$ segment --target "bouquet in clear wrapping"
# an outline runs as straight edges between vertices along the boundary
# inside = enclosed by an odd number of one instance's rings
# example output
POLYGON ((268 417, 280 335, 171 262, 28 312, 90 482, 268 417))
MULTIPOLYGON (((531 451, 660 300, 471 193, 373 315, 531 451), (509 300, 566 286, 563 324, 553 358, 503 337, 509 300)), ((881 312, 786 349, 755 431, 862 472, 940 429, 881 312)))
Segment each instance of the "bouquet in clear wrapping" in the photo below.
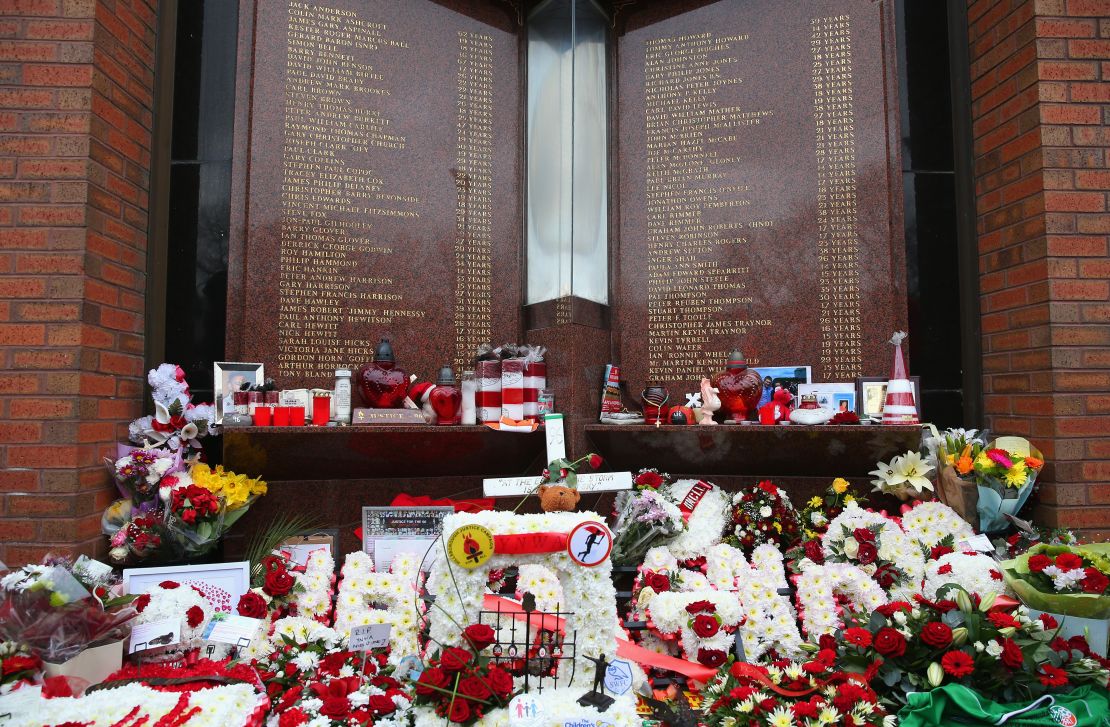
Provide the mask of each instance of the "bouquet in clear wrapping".
POLYGON ((657 490, 667 479, 667 475, 653 470, 644 470, 636 477, 634 490, 620 493, 615 502, 616 520, 613 530, 615 537, 611 561, 617 565, 640 564, 649 549, 672 539, 686 529, 686 523, 679 508, 662 496, 657 490))
POLYGON ((222 537, 267 489, 266 483, 259 478, 252 478, 225 470, 220 465, 214 469, 203 463, 198 464, 178 478, 173 487, 163 491, 165 527, 180 552, 187 558, 201 557, 213 550, 222 537))

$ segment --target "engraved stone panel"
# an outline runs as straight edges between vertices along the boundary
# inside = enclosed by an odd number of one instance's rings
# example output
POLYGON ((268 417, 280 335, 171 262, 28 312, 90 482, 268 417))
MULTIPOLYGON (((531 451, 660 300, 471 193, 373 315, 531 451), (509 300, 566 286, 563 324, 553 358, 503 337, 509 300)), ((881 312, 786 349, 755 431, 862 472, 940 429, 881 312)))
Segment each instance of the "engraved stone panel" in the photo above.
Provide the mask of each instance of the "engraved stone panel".
POLYGON ((390 334, 400 365, 427 378, 445 363, 460 369, 480 342, 517 339, 520 325, 520 91, 518 29, 514 12, 485 3, 414 0, 254 0, 244 12, 240 55, 235 198, 230 256, 228 356, 266 364, 266 372, 286 387, 325 385, 339 366, 355 367, 371 359, 378 337, 390 334))
POLYGON ((728 351, 738 344, 753 365, 811 365, 816 381, 848 381, 859 375, 880 375, 890 368, 889 333, 906 325, 905 269, 897 131, 898 96, 893 69, 893 11, 886 3, 869 0, 819 0, 796 4, 772 0, 723 0, 684 12, 631 9, 618 43, 621 236, 617 282, 620 361, 629 382, 658 381, 691 391, 700 377, 721 369, 728 351))

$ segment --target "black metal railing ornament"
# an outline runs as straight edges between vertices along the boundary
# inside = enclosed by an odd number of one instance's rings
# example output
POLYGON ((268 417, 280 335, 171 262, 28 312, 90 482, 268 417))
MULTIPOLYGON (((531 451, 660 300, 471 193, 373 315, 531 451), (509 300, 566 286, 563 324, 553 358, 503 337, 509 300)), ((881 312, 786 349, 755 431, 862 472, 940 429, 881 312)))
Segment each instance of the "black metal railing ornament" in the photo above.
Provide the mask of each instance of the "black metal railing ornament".
POLYGON ((570 674, 565 680, 564 687, 573 684, 576 667, 576 632, 565 630, 566 618, 574 616, 574 612, 561 611, 558 604, 553 612, 536 611, 534 595, 526 592, 523 596, 520 610, 502 609, 500 601, 495 610, 479 611, 478 622, 492 627, 498 639, 491 646, 491 660, 514 675, 523 678, 525 691, 542 692, 544 688, 559 688, 561 665, 569 660, 570 674))

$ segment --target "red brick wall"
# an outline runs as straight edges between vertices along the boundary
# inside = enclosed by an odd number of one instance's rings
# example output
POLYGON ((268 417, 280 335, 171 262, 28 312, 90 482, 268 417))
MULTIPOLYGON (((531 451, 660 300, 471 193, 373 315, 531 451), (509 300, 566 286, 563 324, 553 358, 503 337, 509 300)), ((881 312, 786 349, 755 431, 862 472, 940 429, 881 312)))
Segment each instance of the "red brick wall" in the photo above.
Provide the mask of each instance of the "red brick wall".
POLYGON ((1044 472, 1039 511, 1042 522, 1086 530, 1089 538, 1110 535, 1110 212, 1107 205, 1110 171, 1110 0, 970 0, 968 5, 979 238, 985 405, 990 427, 998 432, 1027 436, 1040 446, 1051 463, 1044 472))
POLYGON ((125 434, 127 421, 143 412, 143 317, 155 34, 155 0, 0 0, 0 483, 0 559, 10 564, 38 559, 46 550, 103 551, 98 520, 113 494, 102 459, 125 434))

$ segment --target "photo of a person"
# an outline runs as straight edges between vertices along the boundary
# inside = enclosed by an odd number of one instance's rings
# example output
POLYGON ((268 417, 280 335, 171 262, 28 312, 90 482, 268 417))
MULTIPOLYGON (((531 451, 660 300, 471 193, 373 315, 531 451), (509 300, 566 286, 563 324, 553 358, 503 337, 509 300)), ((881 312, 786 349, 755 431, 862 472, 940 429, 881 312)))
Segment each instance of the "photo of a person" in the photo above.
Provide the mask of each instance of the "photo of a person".
POLYGON ((245 385, 258 385, 264 383, 264 368, 263 363, 215 362, 213 368, 214 400, 216 407, 216 414, 215 423, 222 423, 225 415, 234 413, 234 393, 243 389, 245 385))

